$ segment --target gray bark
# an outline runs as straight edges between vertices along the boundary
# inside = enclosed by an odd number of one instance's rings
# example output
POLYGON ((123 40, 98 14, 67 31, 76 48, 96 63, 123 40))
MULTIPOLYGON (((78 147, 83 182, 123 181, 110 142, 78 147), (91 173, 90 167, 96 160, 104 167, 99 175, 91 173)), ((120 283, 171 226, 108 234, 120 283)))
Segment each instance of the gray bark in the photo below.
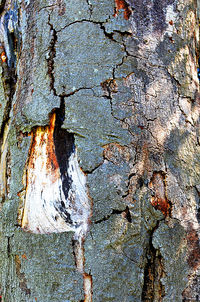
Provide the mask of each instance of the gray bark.
MULTIPOLYGON (((1 23, 0 34, 1 71, 0 92, 0 147, 1 151, 0 168, 0 196, 1 200, 0 221, 0 264, 1 268, 0 279, 1 301, 7 302, 90 301, 136 301, 174 302, 200 300, 199 209, 200 181, 200 144, 199 121, 200 104, 199 81, 197 72, 199 53, 199 2, 194 0, 147 1, 127 0, 45 0, 39 1, 9 0, 0 2, 1 23), (90 209, 87 234, 78 241, 73 231, 60 233, 36 234, 24 231, 20 216, 24 211, 31 165, 35 165, 37 159, 34 142, 39 131, 49 132, 51 115, 56 113, 53 146, 62 176, 64 154, 63 145, 69 137, 74 140, 80 169, 86 175, 90 209)), ((53 163, 47 172, 54 173, 55 167, 53 163)), ((76 220, 67 222, 76 225, 76 220)))

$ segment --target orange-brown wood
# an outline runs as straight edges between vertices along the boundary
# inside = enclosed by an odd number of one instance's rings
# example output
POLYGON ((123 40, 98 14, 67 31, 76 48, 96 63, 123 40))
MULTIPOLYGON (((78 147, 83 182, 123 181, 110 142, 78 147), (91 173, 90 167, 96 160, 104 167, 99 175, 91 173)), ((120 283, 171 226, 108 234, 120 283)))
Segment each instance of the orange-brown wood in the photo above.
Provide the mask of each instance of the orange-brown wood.
POLYGON ((119 10, 123 9, 124 11, 124 17, 127 21, 128 20, 131 14, 131 11, 128 4, 127 4, 125 0, 115 0, 115 12, 114 16, 117 16, 119 12, 119 10))

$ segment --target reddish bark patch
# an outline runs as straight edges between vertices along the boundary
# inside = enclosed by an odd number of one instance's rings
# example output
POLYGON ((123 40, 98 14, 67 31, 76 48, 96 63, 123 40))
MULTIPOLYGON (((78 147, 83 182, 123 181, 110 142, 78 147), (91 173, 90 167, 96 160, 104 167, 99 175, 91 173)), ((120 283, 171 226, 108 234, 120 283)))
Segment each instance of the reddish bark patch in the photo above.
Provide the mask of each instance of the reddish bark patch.
POLYGON ((22 257, 23 259, 27 260, 27 258, 26 254, 23 254, 22 257))
POLYGON ((195 270, 200 266, 200 244, 198 235, 197 231, 193 229, 191 222, 188 227, 188 232, 187 236, 188 246, 189 251, 188 262, 189 266, 195 270))
POLYGON ((159 210, 166 216, 170 214, 170 203, 166 195, 166 183, 165 176, 163 172, 154 172, 151 180, 149 186, 152 190, 154 194, 151 199, 151 203, 153 206, 154 207, 159 210))
POLYGON ((130 150, 129 148, 125 146, 121 146, 120 144, 114 143, 109 143, 111 144, 104 145, 104 153, 103 151, 104 158, 108 160, 117 165, 120 165, 122 161, 130 162, 131 158, 130 150))
POLYGON ((200 106, 200 93, 198 92, 196 92, 195 97, 195 103, 198 105, 196 106, 200 106))
POLYGON ((21 272, 21 263, 20 259, 18 255, 15 256, 16 273, 19 279, 19 285, 22 291, 25 292, 25 295, 30 295, 31 293, 30 289, 27 286, 27 281, 25 277, 25 274, 21 272))
POLYGON ((142 131, 143 130, 146 128, 142 125, 138 125, 138 129, 139 127, 142 131))
POLYGON ((1 54, 1 59, 3 63, 6 62, 7 58, 5 53, 4 50, 1 54))
POLYGON ((59 8, 59 15, 61 15, 61 16, 65 14, 66 8, 65 2, 62 0, 57 0, 57 4, 59 8))
POLYGON ((119 10, 123 9, 124 11, 124 19, 128 20, 131 14, 131 10, 125 0, 115 0, 115 11, 114 15, 116 18, 117 14, 118 16, 119 10))

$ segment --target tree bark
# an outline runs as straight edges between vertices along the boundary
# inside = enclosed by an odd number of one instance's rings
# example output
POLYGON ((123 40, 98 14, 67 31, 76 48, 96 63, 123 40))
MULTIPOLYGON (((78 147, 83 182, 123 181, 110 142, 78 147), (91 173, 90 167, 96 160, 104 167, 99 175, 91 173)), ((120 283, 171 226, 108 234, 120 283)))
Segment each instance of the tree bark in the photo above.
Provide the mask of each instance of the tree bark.
POLYGON ((1 0, 0 5, 1 18, 0 27, 1 79, 0 84, 0 196, 1 200, 0 223, 0 266, 0 300, 5 302, 46 301, 72 302, 129 301, 175 302, 200 300, 199 204, 200 186, 200 140, 199 123, 200 101, 198 72, 199 46, 199 3, 195 0, 139 0, 55 0, 30 1, 26 0, 1 0))

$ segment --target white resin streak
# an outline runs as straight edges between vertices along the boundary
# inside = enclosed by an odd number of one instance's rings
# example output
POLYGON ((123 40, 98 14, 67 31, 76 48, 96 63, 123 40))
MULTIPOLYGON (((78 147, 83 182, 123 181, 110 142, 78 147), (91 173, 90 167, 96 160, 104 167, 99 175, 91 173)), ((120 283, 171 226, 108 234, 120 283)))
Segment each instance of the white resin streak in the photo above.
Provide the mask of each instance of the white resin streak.
POLYGON ((68 194, 67 201, 62 188, 61 176, 58 170, 51 173, 46 170, 45 151, 45 145, 44 150, 40 150, 39 154, 34 161, 34 166, 28 169, 28 181, 25 199, 24 215, 22 221, 22 228, 33 233, 47 233, 73 231, 75 232, 75 240, 85 236, 88 226, 88 221, 90 214, 90 204, 87 192, 86 177, 79 167, 76 153, 72 153, 69 159, 68 175, 72 180, 72 184, 68 194), (61 206, 61 201, 64 202, 66 211, 69 213, 72 223, 67 223, 55 208, 61 206))

